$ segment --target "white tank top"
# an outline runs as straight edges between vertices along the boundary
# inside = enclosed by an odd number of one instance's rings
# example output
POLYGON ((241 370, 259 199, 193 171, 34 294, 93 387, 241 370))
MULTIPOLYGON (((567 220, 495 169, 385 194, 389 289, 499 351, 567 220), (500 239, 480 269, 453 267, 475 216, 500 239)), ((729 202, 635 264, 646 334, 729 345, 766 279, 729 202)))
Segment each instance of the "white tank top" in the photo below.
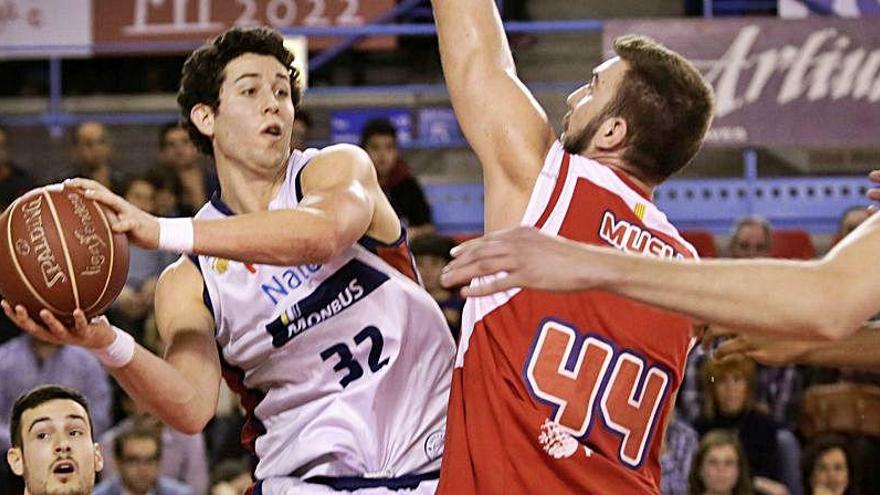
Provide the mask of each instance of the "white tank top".
MULTIPOLYGON (((205 282, 205 302, 213 312, 224 375, 232 388, 241 394, 249 417, 242 439, 258 455, 256 478, 330 476, 396 477, 439 469, 444 439, 448 396, 455 345, 440 308, 420 285, 403 231, 399 241, 390 245, 365 237, 325 265, 281 266, 246 264, 201 255, 196 258, 205 282)), ((281 190, 269 206, 270 210, 295 208, 302 197, 298 174, 318 150, 294 151, 281 190)), ((200 219, 220 218, 233 214, 216 195, 196 216, 200 219)))

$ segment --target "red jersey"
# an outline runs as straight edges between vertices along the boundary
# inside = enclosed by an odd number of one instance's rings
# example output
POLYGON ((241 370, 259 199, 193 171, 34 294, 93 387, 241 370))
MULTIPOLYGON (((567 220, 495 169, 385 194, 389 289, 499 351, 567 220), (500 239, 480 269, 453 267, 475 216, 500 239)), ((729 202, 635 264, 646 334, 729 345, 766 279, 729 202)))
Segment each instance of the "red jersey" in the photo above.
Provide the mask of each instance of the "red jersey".
MULTIPOLYGON (((659 494, 661 443, 693 340, 690 319, 600 291, 556 293, 525 289, 516 289, 486 297, 468 299, 464 309, 461 340, 453 376, 445 450, 438 493, 449 495, 536 494, 629 495, 659 494)), ((696 252, 643 193, 622 174, 587 158, 566 153, 557 141, 548 155, 521 223, 571 239, 659 257, 696 258, 696 252)))

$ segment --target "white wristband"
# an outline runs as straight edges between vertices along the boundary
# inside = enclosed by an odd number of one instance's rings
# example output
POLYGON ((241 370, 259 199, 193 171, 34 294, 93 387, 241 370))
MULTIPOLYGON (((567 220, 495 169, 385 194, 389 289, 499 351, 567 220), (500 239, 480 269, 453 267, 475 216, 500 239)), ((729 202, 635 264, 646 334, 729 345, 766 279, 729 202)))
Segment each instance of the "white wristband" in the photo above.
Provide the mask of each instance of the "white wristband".
POLYGON ((112 343, 103 349, 92 349, 92 353, 97 357, 102 364, 108 368, 120 368, 130 363, 134 355, 136 345, 133 337, 124 331, 114 326, 113 327, 116 337, 112 343))
POLYGON ((194 239, 194 228, 192 218, 159 218, 159 250, 170 251, 180 253, 191 253, 193 249, 194 239))

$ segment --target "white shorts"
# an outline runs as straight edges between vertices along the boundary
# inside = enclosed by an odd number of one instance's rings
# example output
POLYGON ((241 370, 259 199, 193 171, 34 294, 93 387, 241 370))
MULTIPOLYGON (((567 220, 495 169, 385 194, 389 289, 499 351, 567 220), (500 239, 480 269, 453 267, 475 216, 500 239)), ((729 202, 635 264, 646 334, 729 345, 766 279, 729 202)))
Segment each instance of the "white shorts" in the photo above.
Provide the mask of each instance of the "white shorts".
MULTIPOLYGON (((433 495, 436 491, 438 484, 438 479, 425 479, 417 482, 417 486, 402 488, 398 487, 393 483, 388 483, 388 486, 369 486, 361 488, 356 487, 357 483, 347 483, 348 488, 337 488, 323 484, 310 483, 296 478, 286 477, 282 478, 271 478, 259 482, 252 495, 324 495, 333 494, 340 495, 344 494, 359 495, 433 495)), ((365 484, 373 485, 380 484, 380 480, 365 480, 365 484)))

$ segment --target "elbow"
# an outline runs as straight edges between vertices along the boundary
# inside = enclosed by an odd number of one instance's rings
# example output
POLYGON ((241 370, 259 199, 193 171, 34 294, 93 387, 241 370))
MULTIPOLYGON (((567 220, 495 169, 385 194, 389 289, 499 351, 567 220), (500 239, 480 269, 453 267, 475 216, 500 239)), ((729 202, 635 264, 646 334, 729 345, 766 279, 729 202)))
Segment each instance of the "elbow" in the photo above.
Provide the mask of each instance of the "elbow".
POLYGON ((207 416, 203 415, 197 416, 193 415, 187 416, 183 416, 172 421, 167 422, 171 427, 181 433, 188 435, 196 435, 202 433, 213 415, 213 414, 207 416))
POLYGON ((846 315, 829 312, 819 318, 815 321, 811 329, 811 333, 822 340, 839 340, 850 336, 856 332, 864 322, 858 322, 846 317, 846 315))
POLYGON ((282 251, 273 255, 275 265, 290 266, 305 264, 324 264, 332 260, 348 247, 353 241, 345 239, 345 236, 332 226, 328 224, 321 229, 320 233, 304 240, 300 245, 299 249, 282 251))

